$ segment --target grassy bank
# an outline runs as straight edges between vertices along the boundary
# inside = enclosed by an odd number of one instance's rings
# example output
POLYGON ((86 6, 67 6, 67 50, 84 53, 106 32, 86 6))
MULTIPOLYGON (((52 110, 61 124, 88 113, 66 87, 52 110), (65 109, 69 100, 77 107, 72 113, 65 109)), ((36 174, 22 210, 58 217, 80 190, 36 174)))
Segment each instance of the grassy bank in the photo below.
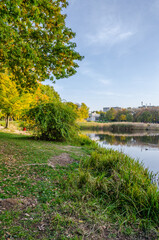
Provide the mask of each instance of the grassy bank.
POLYGON ((142 131, 159 131, 159 124, 145 123, 139 123, 121 122, 107 123, 89 122, 80 122, 78 123, 82 131, 83 130, 89 130, 104 131, 121 132, 125 132, 142 131))
POLYGON ((159 193, 155 185, 151 185, 151 175, 138 163, 121 153, 100 148, 93 142, 84 137, 74 146, 68 144, 56 143, 45 141, 36 141, 32 137, 28 136, 0 132, 0 167, 1 171, 0 178, 0 239, 109 239, 158 239, 157 235, 159 220, 159 193))

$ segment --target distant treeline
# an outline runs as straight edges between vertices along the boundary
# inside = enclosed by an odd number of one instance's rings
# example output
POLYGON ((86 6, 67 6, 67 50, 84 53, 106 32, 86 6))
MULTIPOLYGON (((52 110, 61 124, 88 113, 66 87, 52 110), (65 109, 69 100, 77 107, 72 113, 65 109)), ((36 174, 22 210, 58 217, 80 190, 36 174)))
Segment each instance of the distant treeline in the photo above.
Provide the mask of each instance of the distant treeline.
POLYGON ((159 107, 152 107, 150 108, 144 108, 130 109, 126 109, 116 110, 113 108, 112 108, 106 112, 100 112, 99 122, 135 122, 154 123, 159 123, 159 107))

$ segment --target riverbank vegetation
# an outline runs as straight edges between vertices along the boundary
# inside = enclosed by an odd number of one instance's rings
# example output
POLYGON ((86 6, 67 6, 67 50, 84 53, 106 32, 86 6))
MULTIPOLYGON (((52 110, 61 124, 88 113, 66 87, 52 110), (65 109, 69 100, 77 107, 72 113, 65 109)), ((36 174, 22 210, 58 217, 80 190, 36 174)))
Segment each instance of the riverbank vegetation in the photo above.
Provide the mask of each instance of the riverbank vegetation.
POLYGON ((99 117, 99 121, 104 122, 134 122, 153 123, 159 123, 159 107, 141 107, 143 108, 138 108, 120 109, 116 109, 112 108, 110 109, 106 112, 99 112, 100 116, 99 117))
POLYGON ((96 122, 79 122, 78 125, 80 126, 81 130, 88 130, 103 131, 118 132, 122 132, 126 133, 128 132, 130 133, 136 131, 159 131, 159 124, 141 123, 119 122, 102 123, 96 122))
POLYGON ((30 136, 18 135, 0 132, 0 163, 1 167, 0 184, 0 208, 1 212, 0 217, 0 238, 21 239, 103 239, 157 239, 157 235, 159 220, 158 212, 159 210, 159 194, 156 185, 151 184, 152 175, 137 162, 123 154, 112 150, 108 150, 101 148, 94 142, 90 140, 85 136, 81 136, 74 144, 36 140, 30 136))

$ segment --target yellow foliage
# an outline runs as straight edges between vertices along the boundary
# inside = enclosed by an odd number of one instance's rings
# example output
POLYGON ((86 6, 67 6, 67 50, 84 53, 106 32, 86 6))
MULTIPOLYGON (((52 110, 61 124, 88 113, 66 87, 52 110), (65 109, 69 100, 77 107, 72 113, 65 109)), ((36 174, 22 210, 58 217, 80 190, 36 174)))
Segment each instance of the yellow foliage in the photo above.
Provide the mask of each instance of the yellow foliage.
POLYGON ((39 102, 47 102, 49 101, 49 97, 44 94, 42 94, 40 87, 40 83, 39 86, 35 92, 36 93, 22 93, 21 95, 17 89, 17 86, 15 82, 5 73, 0 73, 0 108, 2 112, 3 113, 7 116, 13 117, 15 118, 19 118, 21 114, 25 109, 30 109, 28 108, 33 107, 39 102))
POLYGON ((14 115, 19 108, 20 103, 19 94, 19 93, 16 87, 16 83, 10 80, 9 76, 5 73, 0 73, 0 108, 4 114, 11 116, 14 115))
POLYGON ((124 114, 123 113, 120 117, 121 122, 122 121, 126 121, 126 115, 124 114))

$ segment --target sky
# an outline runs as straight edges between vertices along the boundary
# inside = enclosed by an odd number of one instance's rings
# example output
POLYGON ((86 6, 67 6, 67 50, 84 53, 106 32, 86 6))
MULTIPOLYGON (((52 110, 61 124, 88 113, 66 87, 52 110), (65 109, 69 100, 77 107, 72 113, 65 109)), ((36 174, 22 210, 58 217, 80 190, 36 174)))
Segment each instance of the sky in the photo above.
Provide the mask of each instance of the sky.
POLYGON ((71 101, 75 103, 80 103, 84 102, 92 111, 97 110, 101 110, 105 107, 113 107, 118 106, 123 108, 130 107, 139 107, 141 103, 159 106, 159 0, 85 0, 69 0, 69 5, 65 11, 67 15, 66 22, 66 26, 72 29, 76 34, 74 41, 77 45, 76 51, 85 57, 80 63, 76 74, 70 78, 57 80, 53 85, 56 90, 64 101, 71 101))

